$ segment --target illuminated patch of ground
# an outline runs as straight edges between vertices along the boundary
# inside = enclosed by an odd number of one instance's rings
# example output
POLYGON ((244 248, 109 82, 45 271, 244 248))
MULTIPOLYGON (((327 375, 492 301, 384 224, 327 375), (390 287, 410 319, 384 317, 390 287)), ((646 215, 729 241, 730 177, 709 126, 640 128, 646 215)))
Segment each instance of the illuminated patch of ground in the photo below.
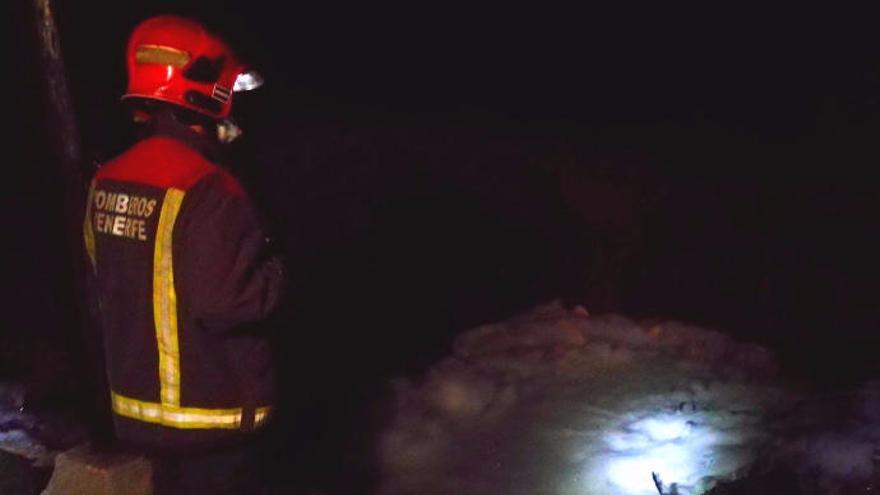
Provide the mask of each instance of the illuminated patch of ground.
POLYGON ((775 380, 773 360, 765 350, 733 341, 718 333, 673 322, 642 325, 620 316, 590 316, 583 308, 568 309, 554 303, 508 321, 471 330, 458 339, 454 355, 437 364, 422 383, 397 383, 397 416, 382 438, 382 458, 385 474, 382 495, 402 494, 655 495, 660 491, 685 495, 704 493, 719 481, 737 479, 753 464, 769 441, 766 418, 791 404, 792 396, 775 380))

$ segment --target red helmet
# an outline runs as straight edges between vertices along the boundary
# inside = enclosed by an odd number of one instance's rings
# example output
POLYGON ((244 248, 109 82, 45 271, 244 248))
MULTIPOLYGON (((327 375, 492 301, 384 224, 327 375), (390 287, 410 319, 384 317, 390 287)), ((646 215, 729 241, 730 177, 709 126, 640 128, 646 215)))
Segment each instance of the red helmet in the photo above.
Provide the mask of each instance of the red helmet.
POLYGON ((230 114, 233 92, 254 89, 263 83, 256 73, 248 71, 224 42, 195 21, 171 15, 164 15, 145 20, 135 28, 130 37, 127 49, 128 88, 123 98, 144 98, 172 103, 217 119, 225 118, 230 114))

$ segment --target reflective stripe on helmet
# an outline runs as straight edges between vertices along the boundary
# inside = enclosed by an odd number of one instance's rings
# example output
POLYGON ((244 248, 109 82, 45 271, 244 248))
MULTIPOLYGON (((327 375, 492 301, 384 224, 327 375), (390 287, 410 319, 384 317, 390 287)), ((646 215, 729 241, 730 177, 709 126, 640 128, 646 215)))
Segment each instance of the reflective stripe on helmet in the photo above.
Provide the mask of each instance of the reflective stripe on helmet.
POLYGON ((166 46, 142 44, 136 48, 135 57, 135 62, 139 64, 148 64, 169 65, 177 68, 181 68, 187 65, 190 60, 190 55, 185 51, 166 46))

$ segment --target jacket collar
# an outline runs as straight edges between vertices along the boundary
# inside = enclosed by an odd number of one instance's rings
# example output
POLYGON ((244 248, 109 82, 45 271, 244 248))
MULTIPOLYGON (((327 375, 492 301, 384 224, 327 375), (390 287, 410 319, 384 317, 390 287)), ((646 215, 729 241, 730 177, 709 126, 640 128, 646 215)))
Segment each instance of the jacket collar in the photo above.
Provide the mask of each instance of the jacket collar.
MULTIPOLYGON (((221 144, 211 135, 200 134, 174 117, 172 110, 157 112, 151 122, 145 130, 145 137, 160 136, 168 137, 179 141, 198 152, 210 161, 217 163, 221 161, 221 144)), ((214 130, 209 128, 208 133, 214 130)))

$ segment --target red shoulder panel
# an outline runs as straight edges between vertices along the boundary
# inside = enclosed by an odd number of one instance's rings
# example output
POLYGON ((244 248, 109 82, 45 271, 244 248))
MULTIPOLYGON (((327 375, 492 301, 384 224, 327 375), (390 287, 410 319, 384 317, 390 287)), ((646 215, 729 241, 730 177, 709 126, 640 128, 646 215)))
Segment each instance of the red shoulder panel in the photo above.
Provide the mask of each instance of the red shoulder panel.
POLYGON ((221 180, 220 182, 223 187, 225 192, 232 196, 241 197, 246 196, 245 190, 237 179, 225 170, 219 169, 218 175, 220 175, 221 180))
POLYGON ((206 159, 196 151, 173 139, 164 137, 152 137, 139 142, 131 148, 99 169, 96 175, 97 180, 107 179, 145 184, 163 188, 173 187, 178 189, 187 190, 208 174, 220 171, 224 174, 219 167, 206 159))

